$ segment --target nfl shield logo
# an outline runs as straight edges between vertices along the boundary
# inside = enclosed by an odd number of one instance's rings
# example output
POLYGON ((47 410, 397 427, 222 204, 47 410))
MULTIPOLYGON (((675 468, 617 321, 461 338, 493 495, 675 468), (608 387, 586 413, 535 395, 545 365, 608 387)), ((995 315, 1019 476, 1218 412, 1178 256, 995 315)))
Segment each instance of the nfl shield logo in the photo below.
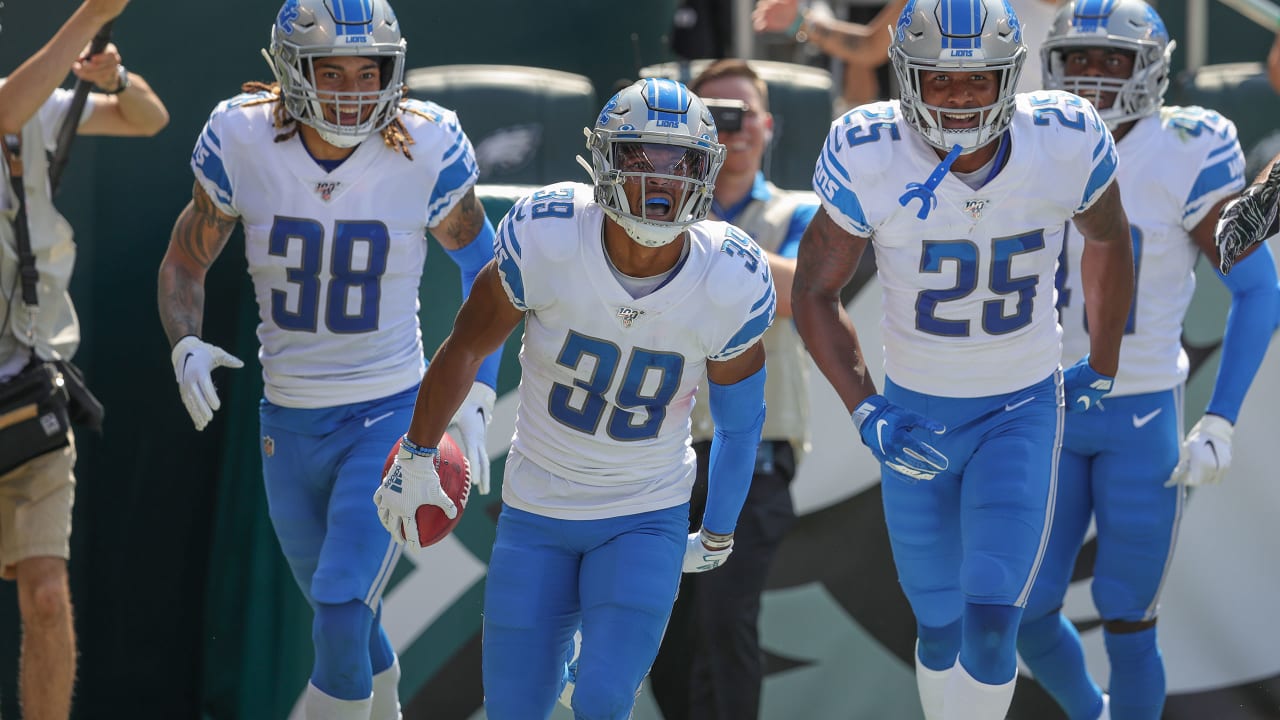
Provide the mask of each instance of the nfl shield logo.
POLYGON ((621 321, 624 328, 630 328, 635 320, 640 316, 644 314, 644 310, 639 310, 627 307, 621 307, 617 313, 617 316, 621 321))
POLYGON ((988 201, 987 199, 966 200, 964 207, 965 212, 975 221, 979 219, 988 201))
POLYGON ((273 457, 274 453, 274 441, 272 437, 268 436, 263 436, 263 450, 266 457, 273 457))

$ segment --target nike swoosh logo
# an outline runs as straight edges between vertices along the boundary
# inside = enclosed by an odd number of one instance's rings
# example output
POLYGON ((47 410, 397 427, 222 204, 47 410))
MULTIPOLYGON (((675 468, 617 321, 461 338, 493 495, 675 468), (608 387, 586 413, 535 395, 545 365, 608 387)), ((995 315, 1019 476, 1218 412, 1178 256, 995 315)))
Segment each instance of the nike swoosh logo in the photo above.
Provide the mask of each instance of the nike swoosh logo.
POLYGON ((1143 416, 1133 415, 1132 420, 1134 428, 1141 428, 1147 424, 1162 412, 1162 408, 1157 408, 1157 409, 1143 416))
POLYGON ((1008 412, 1012 411, 1027 404, 1035 399, 1035 396, 1031 396, 1015 403, 1005 405, 1005 411, 1008 412))
POLYGON ((189 352, 184 356, 183 363, 183 374, 185 375, 186 366, 188 361, 194 356, 194 353, 189 352))
POLYGON ((393 412, 388 412, 376 417, 370 418, 365 418, 363 427, 368 428, 377 423, 389 417, 395 413, 393 412))
POLYGON ((880 447, 882 454, 885 450, 884 449, 882 434, 883 429, 888 425, 888 420, 880 419, 877 423, 876 429, 877 441, 880 447))

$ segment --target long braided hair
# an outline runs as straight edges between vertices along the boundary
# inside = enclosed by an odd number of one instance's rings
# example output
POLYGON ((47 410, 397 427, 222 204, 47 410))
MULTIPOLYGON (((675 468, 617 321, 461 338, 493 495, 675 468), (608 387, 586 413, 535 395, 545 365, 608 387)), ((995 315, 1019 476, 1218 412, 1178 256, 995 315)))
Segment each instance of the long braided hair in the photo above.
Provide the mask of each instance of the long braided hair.
MULTIPOLYGON (((249 81, 242 84, 242 93, 267 93, 268 97, 247 101, 245 106, 269 103, 276 103, 273 113, 275 127, 282 131, 274 138, 276 143, 287 141, 299 132, 299 123, 290 115, 281 99, 281 90, 278 82, 266 83, 259 81, 249 81)), ((414 159, 408 147, 416 143, 400 119, 396 117, 385 127, 380 132, 386 146, 401 153, 409 160, 414 159)), ((402 90, 402 97, 407 97, 409 91, 406 85, 402 90)))

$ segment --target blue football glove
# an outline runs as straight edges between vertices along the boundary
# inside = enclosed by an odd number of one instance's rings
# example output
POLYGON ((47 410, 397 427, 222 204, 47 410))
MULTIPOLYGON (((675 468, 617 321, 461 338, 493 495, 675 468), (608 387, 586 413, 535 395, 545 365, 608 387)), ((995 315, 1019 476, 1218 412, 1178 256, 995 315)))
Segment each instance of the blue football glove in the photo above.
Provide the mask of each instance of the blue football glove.
POLYGON ((917 480, 931 480, 949 467, 949 459, 930 444, 931 435, 941 435, 946 429, 944 425, 891 403, 883 396, 877 394, 867 398, 855 408, 852 418, 864 443, 878 460, 896 472, 917 480))
POLYGON ((1112 390, 1115 378, 1103 375, 1094 370, 1089 363, 1089 356, 1087 354, 1075 364, 1063 372, 1064 390, 1068 412, 1082 413, 1100 405, 1100 400, 1112 390))

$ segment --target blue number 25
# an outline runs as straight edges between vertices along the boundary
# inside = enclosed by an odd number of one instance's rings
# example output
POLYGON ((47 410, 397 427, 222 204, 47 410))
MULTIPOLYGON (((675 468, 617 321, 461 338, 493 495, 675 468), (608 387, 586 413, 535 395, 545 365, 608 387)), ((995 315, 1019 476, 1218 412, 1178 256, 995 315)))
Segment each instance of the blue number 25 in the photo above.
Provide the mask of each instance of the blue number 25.
MULTIPOLYGON (((969 337, 970 331, 969 320, 950 320, 937 317, 935 313, 940 304, 966 297, 977 288, 979 276, 979 249, 974 243, 964 240, 950 241, 924 241, 920 267, 922 273, 942 273, 944 262, 949 261, 955 264, 956 282, 951 288, 923 290, 918 294, 916 305, 916 327, 929 334, 951 337, 969 337)), ((1011 276, 1014 256, 1043 249, 1045 244, 1042 230, 1027 234, 992 240, 992 258, 987 287, 996 295, 1017 296, 1013 314, 1005 314, 1006 302, 1004 298, 983 301, 981 322, 983 331, 990 335, 1008 334, 1031 323, 1038 276, 1011 276)))
MULTIPOLYGON (((637 348, 632 351, 615 398, 616 407, 609 414, 606 430, 611 438, 622 441, 646 440, 656 436, 665 417, 667 407, 678 390, 685 360, 679 354, 657 352, 637 348)), ((576 379, 571 386, 559 383, 553 385, 548 404, 550 414, 560 422, 585 434, 595 435, 607 404, 605 393, 610 389, 621 358, 618 346, 610 342, 570 331, 557 359, 558 364, 578 371, 589 358, 589 377, 576 379), (585 399, 575 407, 571 402, 576 390, 586 391, 585 399)))
MULTIPOLYGON (((386 270, 390 239, 386 225, 376 221, 340 221, 335 223, 325 313, 325 325, 330 332, 348 334, 368 332, 377 329, 381 278, 386 270), (357 267, 354 248, 361 243, 367 244, 367 260, 357 267), (347 303, 353 292, 359 299, 359 307, 353 312, 348 312, 347 303)), ((285 257, 293 241, 300 243, 299 264, 286 269, 286 279, 297 287, 296 310, 289 310, 289 291, 277 289, 271 290, 271 318, 280 329, 314 333, 318 328, 320 277, 325 230, 319 221, 276 216, 268 238, 268 254, 285 257)))

